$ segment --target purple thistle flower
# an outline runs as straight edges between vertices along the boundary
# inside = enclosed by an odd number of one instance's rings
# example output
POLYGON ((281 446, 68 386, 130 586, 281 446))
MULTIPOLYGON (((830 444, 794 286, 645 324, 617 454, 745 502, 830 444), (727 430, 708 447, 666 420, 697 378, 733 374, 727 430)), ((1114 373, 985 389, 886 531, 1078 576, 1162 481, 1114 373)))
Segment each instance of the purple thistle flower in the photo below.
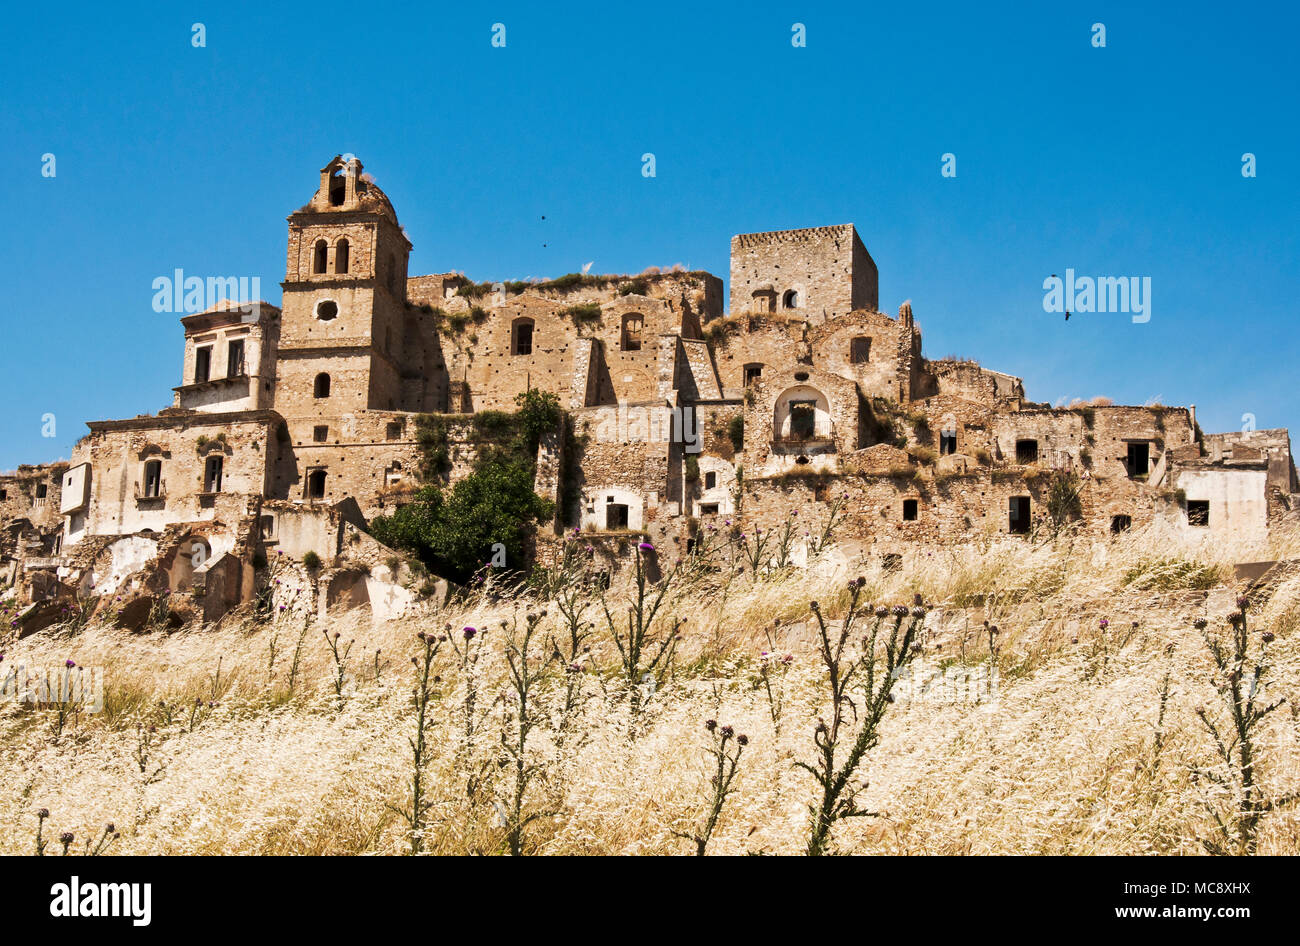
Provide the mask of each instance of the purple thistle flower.
POLYGON ((642 542, 638 544, 638 549, 645 552, 651 552, 655 551, 655 547, 651 543, 647 542, 642 542))
POLYGON ((477 629, 470 626, 463 627, 463 634, 465 639, 468 640, 472 639, 477 633, 477 629))
POLYGON ((75 661, 71 659, 67 659, 65 662, 65 666, 70 669, 76 667, 75 661))

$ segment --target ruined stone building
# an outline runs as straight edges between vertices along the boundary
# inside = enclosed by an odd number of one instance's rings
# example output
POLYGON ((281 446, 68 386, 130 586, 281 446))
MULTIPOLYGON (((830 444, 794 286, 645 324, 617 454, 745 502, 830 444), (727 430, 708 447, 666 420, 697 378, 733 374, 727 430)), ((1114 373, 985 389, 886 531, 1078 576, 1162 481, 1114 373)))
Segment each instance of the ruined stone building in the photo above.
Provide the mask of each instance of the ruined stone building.
POLYGON ((967 361, 927 359, 910 304, 893 316, 879 312, 877 268, 852 224, 734 236, 727 312, 722 281, 709 273, 650 270, 634 277, 573 274, 546 282, 474 282, 459 273, 408 276, 411 244, 390 201, 357 161, 327 163, 310 200, 289 216, 282 306, 226 304, 183 317, 184 352, 171 405, 149 416, 92 422, 69 461, 0 476, 3 576, 25 601, 61 592, 82 595, 147 590, 200 595, 195 609, 210 617, 251 595, 257 568, 276 550, 295 559, 314 551, 336 573, 367 555, 366 567, 332 593, 341 600, 364 600, 390 556, 365 533, 367 521, 410 499, 421 467, 416 418, 443 414, 450 434, 452 482, 470 469, 474 412, 513 409, 515 395, 530 388, 553 393, 570 416, 572 433, 543 438, 535 487, 558 504, 554 531, 578 527, 596 536, 636 531, 684 548, 705 524, 774 528, 796 510, 814 523, 841 502, 848 536, 887 556, 920 543, 953 544, 981 533, 1027 533, 1064 514, 1096 534, 1113 534, 1162 518, 1189 535, 1260 535, 1295 506, 1297 483, 1287 430, 1202 435, 1193 408, 1089 403, 1061 409, 1029 400, 1020 379, 967 361), (1064 482, 1078 500, 1052 506, 1064 482))

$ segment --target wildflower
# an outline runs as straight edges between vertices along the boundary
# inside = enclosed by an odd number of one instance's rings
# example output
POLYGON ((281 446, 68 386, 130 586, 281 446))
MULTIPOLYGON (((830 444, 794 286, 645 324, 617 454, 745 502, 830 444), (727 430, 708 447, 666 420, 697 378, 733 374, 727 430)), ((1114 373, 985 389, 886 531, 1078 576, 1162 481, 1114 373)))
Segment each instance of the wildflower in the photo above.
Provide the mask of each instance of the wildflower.
POLYGON ((74 839, 74 836, 72 832, 62 832, 59 839, 64 845, 70 845, 74 839))
POLYGON ((1271 631, 1265 631, 1262 635, 1262 639, 1264 643, 1271 643, 1275 638, 1275 634, 1271 631))
POLYGON ((734 734, 733 726, 727 725, 722 727, 721 734, 724 740, 731 738, 734 734))
POLYGON ((106 825, 105 829, 107 833, 112 834, 116 832, 115 824, 111 822, 106 825))
POLYGON ((874 613, 877 618, 883 618, 887 616, 889 612, 888 608, 884 605, 876 606, 874 613))
POLYGON ((896 617, 900 618, 905 616, 910 612, 906 605, 896 605, 891 608, 891 613, 896 617))
POLYGON ((65 666, 70 669, 74 668, 77 666, 72 659, 67 659, 65 662, 65 666))
POLYGON ((47 808, 40 808, 37 812, 38 819, 43 820, 49 817, 50 813, 47 808))
POLYGON ((1193 622, 1194 629, 1203 630, 1208 624, 1207 619, 1203 617, 1198 617, 1193 622))
POLYGON ((922 606, 917 606, 912 609, 911 613, 914 618, 924 618, 926 614, 926 609, 922 606))
POLYGON ((651 552, 655 551, 655 547, 651 543, 647 542, 642 542, 638 544, 638 549, 644 552, 651 552))
POLYGON ((1236 603, 1238 608, 1244 611, 1249 607, 1249 601, 1247 597, 1242 596, 1237 598, 1236 603))
POLYGON ((708 719, 705 723, 705 727, 707 731, 712 732, 717 728, 717 724, 716 720, 712 719, 708 719))
POLYGON ((741 734, 737 736, 737 741, 740 746, 746 746, 748 743, 748 738, 746 734, 741 734))
POLYGON ((463 633, 464 637, 467 641, 473 638, 477 633, 477 629, 473 627, 467 626, 463 628, 463 633))
POLYGON ((1101 618, 1099 622, 1099 626, 1102 631, 1104 631, 1109 627, 1109 622, 1107 618, 1101 618))

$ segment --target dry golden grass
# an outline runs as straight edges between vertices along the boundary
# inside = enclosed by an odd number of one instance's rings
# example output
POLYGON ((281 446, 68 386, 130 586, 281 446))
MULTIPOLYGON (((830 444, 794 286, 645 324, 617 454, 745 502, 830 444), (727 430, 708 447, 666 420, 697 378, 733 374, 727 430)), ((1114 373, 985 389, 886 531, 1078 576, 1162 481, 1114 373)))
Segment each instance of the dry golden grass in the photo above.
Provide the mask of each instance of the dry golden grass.
MULTIPOLYGON (((825 708, 822 672, 806 622, 812 598, 833 618, 845 607, 845 580, 862 574, 871 600, 911 604, 915 593, 931 604, 926 660, 977 665, 989 659, 984 619, 1000 626, 996 698, 953 702, 899 699, 884 720, 881 744, 865 760, 863 804, 879 816, 842 822, 834 831, 835 848, 845 853, 1199 853, 1212 825, 1189 767, 1213 763, 1213 746, 1195 714, 1200 705, 1222 714, 1205 645, 1190 619, 1204 614, 1215 628, 1233 605, 1232 562, 1300 557, 1300 533, 1281 531, 1263 545, 1181 547, 1171 535, 1152 529, 1111 540, 1068 538, 1040 544, 989 538, 952 551, 916 551, 893 573, 840 548, 810 569, 765 582, 686 589, 664 612, 688 618, 674 676, 634 715, 616 679, 617 660, 598 616, 578 711, 560 727, 564 667, 537 697, 543 716, 528 746, 536 772, 524 809, 544 813, 527 827, 528 850, 546 854, 686 854, 694 847, 673 833, 692 831, 709 797, 706 719, 714 718, 749 736, 736 783, 708 850, 715 854, 802 853, 815 786, 792 762, 812 757, 812 730, 825 708), (782 698, 779 733, 757 671, 769 637, 795 660, 778 682, 782 698), (1112 622, 1105 646, 1096 624, 1101 616, 1112 622)), ((428 775, 434 801, 426 847, 432 853, 499 853, 504 845, 499 804, 510 783, 499 750, 502 729, 513 727, 499 620, 547 604, 478 597, 450 608, 374 627, 363 612, 331 618, 327 630, 354 641, 342 700, 334 694, 332 660, 318 625, 227 623, 216 629, 147 636, 94 627, 72 635, 56 629, 5 645, 1 669, 75 662, 104 668, 106 707, 53 734, 51 711, 0 704, 0 853, 32 852, 38 807, 50 809, 46 837, 67 830, 82 840, 112 821, 121 833, 114 853, 362 854, 404 852, 410 848, 400 810, 407 802, 416 631, 487 627, 482 659, 467 676, 443 650, 428 775), (465 692, 471 683, 478 697, 466 736, 465 692), (291 692, 287 680, 300 637, 299 665, 291 692)), ((1293 701, 1267 718, 1259 736, 1258 780, 1269 798, 1300 789, 1300 577, 1286 577, 1251 606, 1253 626, 1275 630, 1265 693, 1293 701)), ((1259 853, 1300 854, 1300 816, 1289 806, 1267 816, 1259 837, 1259 853)))

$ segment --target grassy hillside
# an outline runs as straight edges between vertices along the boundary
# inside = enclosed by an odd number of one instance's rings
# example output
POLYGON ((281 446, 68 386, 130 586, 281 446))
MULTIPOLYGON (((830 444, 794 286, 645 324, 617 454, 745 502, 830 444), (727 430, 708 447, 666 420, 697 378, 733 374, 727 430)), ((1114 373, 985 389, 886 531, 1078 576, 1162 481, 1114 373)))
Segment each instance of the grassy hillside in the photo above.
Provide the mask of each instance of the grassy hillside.
MULTIPOLYGON (((73 662, 104 669, 105 709, 80 715, 0 703, 0 853, 32 852, 39 824, 49 854, 72 832, 71 854, 113 824, 112 853, 410 853, 413 846, 430 853, 696 853, 702 838, 709 854, 804 854, 821 788, 802 762, 816 768, 834 711, 812 600, 826 620, 833 645, 850 602, 927 607, 907 663, 886 697, 877 671, 871 695, 857 691, 866 663, 846 693, 835 759, 839 766, 880 696, 879 738, 844 782, 859 815, 833 823, 828 850, 843 853, 1202 853, 1240 840, 1241 766, 1220 763, 1207 721, 1229 742, 1232 672, 1217 669, 1196 618, 1206 617, 1211 638, 1230 641, 1237 596, 1231 562, 1300 557, 1300 532, 1283 531, 1263 546, 1180 548, 1169 535, 1151 530, 1110 539, 988 540, 948 552, 912 552, 895 572, 835 547, 811 566, 756 579, 750 570, 674 572, 649 624, 660 582, 641 601, 645 637, 640 658, 624 660, 638 597, 628 576, 602 596, 577 567, 541 599, 490 585, 453 606, 374 628, 365 613, 263 624, 230 619, 217 629, 137 636, 110 628, 56 628, 4 646, 0 672, 73 662), (425 718, 423 758, 414 765, 419 717, 425 718), (421 802, 413 818, 413 777, 418 767, 421 802)), ((1300 573, 1257 593, 1246 606, 1248 656, 1240 685, 1248 690, 1258 655, 1267 654, 1257 709, 1288 699, 1250 728, 1252 837, 1259 853, 1300 854, 1300 820, 1290 799, 1300 788, 1300 573)), ((857 613, 839 672, 859 656, 877 618, 857 613)), ((881 618, 874 667, 884 667, 883 641, 911 613, 881 618)))

